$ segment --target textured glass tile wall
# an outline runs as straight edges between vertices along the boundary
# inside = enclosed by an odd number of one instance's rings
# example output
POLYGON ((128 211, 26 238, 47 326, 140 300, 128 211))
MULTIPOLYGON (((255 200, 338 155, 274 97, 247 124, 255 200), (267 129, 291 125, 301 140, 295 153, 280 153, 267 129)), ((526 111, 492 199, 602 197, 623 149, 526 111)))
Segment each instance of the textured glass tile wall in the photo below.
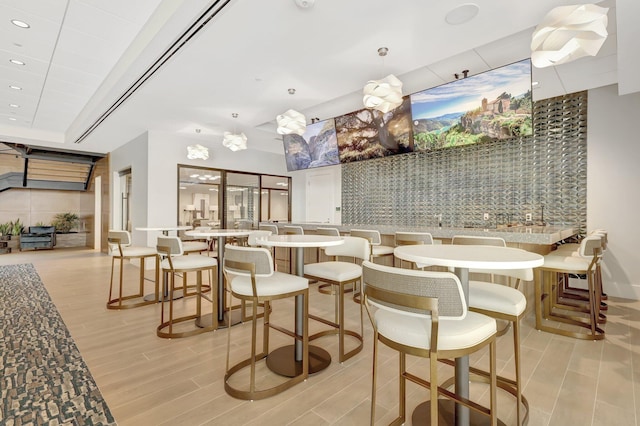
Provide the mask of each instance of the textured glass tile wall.
POLYGON ((474 145, 400 155, 372 160, 342 164, 342 216, 344 224, 387 224, 401 226, 438 226, 438 215, 442 215, 442 227, 484 227, 507 223, 524 223, 527 213, 531 213, 536 224, 543 222, 550 225, 572 225, 584 230, 586 225, 587 109, 587 91, 539 101, 534 104, 534 137, 518 138, 474 145), (489 213, 489 224, 483 220, 484 213, 489 213))

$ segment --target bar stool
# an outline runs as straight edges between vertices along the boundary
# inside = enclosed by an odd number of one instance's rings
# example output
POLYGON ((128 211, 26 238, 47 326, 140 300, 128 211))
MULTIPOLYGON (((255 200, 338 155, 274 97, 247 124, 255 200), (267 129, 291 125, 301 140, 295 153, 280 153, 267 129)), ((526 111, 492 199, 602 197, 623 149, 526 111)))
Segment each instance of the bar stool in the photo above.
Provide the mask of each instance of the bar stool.
POLYGON ((246 400, 259 400, 278 394, 307 379, 309 366, 308 358, 309 346, 308 321, 308 280, 298 276, 275 271, 270 251, 264 248, 244 247, 228 245, 225 247, 224 272, 226 279, 226 290, 229 295, 229 307, 232 296, 250 304, 254 307, 251 318, 252 327, 250 356, 230 366, 231 327, 228 328, 226 371, 224 379, 226 392, 233 397, 246 400), (279 384, 259 390, 256 384, 256 362, 266 359, 269 354, 269 331, 272 328, 302 341, 302 367, 299 374, 279 384), (301 336, 270 323, 271 301, 303 295, 303 323, 301 336), (232 377, 246 368, 249 367, 249 389, 241 389, 230 382, 232 377), (258 313, 256 308, 261 305, 265 307, 263 324, 262 351, 257 354, 258 313))
POLYGON ((363 302, 374 330, 372 393, 370 423, 374 425, 377 388, 378 341, 399 352, 399 415, 390 423, 395 425, 404 423, 406 419, 406 380, 430 389, 430 425, 438 425, 438 396, 443 396, 488 416, 492 425, 497 425, 496 370, 496 319, 474 312, 468 312, 460 280, 453 273, 403 269, 380 265, 365 261, 363 265, 363 302), (438 382, 438 361, 468 355, 489 346, 489 360, 490 408, 483 407, 448 390, 438 382), (406 371, 406 354, 429 358, 430 372, 429 381, 406 371))
POLYGON ((349 234, 351 236, 364 238, 368 239, 371 245, 371 261, 375 261, 375 258, 387 256, 392 256, 392 260, 394 257, 394 247, 383 245, 382 244, 381 236, 379 231, 375 230, 352 229, 349 234))
MULTIPOLYGON (((433 241, 432 234, 427 232, 409 232, 399 231, 395 233, 395 246, 410 245, 422 245, 420 244, 432 245, 433 241)), ((400 267, 403 267, 403 261, 401 258, 400 263, 400 267)), ((394 259, 394 266, 395 264, 395 257, 394 259)), ((420 266, 423 268, 425 266, 420 266)))
POLYGON ((164 291, 167 296, 162 298, 161 315, 161 321, 157 329, 157 336, 164 338, 178 338, 192 336, 217 329, 217 305, 214 291, 209 296, 203 291, 202 280, 202 275, 205 271, 209 276, 210 288, 217 268, 217 258, 201 255, 184 255, 181 241, 178 237, 170 236, 159 236, 157 242, 158 257, 162 258, 161 265, 163 276, 163 285, 164 291), (174 299, 173 294, 175 287, 175 277, 176 273, 186 274, 188 272, 196 272, 197 279, 195 296, 196 300, 196 313, 175 317, 174 312, 174 299), (211 325, 204 325, 202 318, 202 298, 211 303, 212 310, 211 315, 211 325), (195 328, 187 331, 173 332, 174 325, 190 320, 195 320, 195 328), (165 305, 168 301, 169 307, 168 317, 165 321, 165 305))
POLYGON ((552 252, 544 257, 544 265, 538 268, 539 276, 535 286, 536 320, 536 329, 575 338, 586 340, 603 340, 606 332, 598 325, 607 319, 600 311, 601 293, 601 278, 598 274, 602 257, 602 237, 598 235, 589 235, 582 240, 578 256, 572 256, 556 255, 552 252), (568 278, 568 274, 585 275, 587 279, 587 289, 589 297, 581 306, 567 303, 558 299, 559 278, 568 278), (569 324, 587 329, 587 332, 579 332, 549 325, 548 321, 554 321, 569 324), (568 312, 576 312, 578 316, 567 313, 568 312))
POLYGON ((151 247, 141 247, 131 246, 131 237, 128 231, 109 230, 107 236, 110 254, 112 258, 111 267, 110 287, 108 301, 106 305, 107 309, 127 309, 156 303, 159 299, 159 267, 156 250, 151 247), (138 259, 140 261, 139 288, 137 294, 123 295, 123 272, 124 260, 138 259), (144 294, 145 270, 145 259, 152 257, 156 260, 154 285, 155 287, 155 295, 154 299, 149 301, 141 300, 137 302, 123 304, 124 301, 143 298, 144 294), (114 266, 116 260, 119 260, 119 280, 117 297, 113 297, 114 266))
MULTIPOLYGON (((320 235, 333 236, 339 237, 340 233, 337 228, 323 227, 317 227, 316 230, 316 234, 320 235)), ((335 294, 333 290, 333 286, 328 283, 323 283, 318 286, 318 292, 324 294, 328 294, 332 295, 335 294)), ((324 253, 324 249, 318 247, 318 255, 317 260, 320 261, 320 255, 319 257, 320 252, 324 253)), ((353 288, 349 289, 345 289, 345 292, 352 292, 353 288)))
MULTIPOLYGON (((469 280, 469 310, 480 313, 496 319, 509 321, 512 326, 515 370, 515 381, 499 376, 497 378, 497 386, 510 393, 517 399, 517 421, 518 425, 527 423, 529 414, 529 402, 522 395, 520 345, 520 321, 526 310, 526 298, 522 292, 517 289, 521 281, 530 281, 534 279, 533 269, 500 270, 472 270, 468 272, 477 272, 491 275, 491 282, 469 280), (515 288, 493 282, 495 275, 516 279, 515 288), (521 405, 525 406, 525 415, 521 415, 521 405)), ((506 247, 506 242, 501 237, 454 236, 451 244, 506 247)), ((473 368, 469 370, 486 378, 486 372, 476 371, 473 368)), ((509 328, 504 328, 498 332, 498 335, 505 334, 509 328)))
MULTIPOLYGON (((301 226, 297 226, 285 225, 283 228, 283 234, 288 235, 304 235, 304 231, 301 226)), ((292 274, 294 273, 294 264, 295 266, 294 257, 294 250, 291 248, 289 248, 288 258, 289 260, 289 273, 292 274)))
MULTIPOLYGON (((560 298, 573 299, 584 301, 588 300, 588 290, 581 288, 571 286, 568 277, 563 277, 558 288, 558 295, 560 298)), ((580 257, 580 243, 561 244, 555 251, 550 254, 557 255, 580 257)), ((597 229, 590 232, 587 236, 592 236, 596 235, 601 237, 601 246, 603 259, 607 250, 608 240, 608 234, 606 230, 601 229, 597 229)), ((600 310, 605 311, 609 308, 604 301, 608 298, 602 285, 601 262, 596 272, 596 275, 601 284, 600 310)))
POLYGON ((341 256, 368 261, 370 254, 370 245, 367 239, 349 236, 344 238, 344 244, 326 247, 324 252, 329 256, 335 256, 333 261, 308 264, 304 266, 304 276, 310 279, 324 282, 339 287, 335 295, 335 318, 333 322, 317 316, 309 315, 309 317, 332 327, 332 329, 321 331, 311 336, 310 340, 331 334, 339 334, 339 362, 344 362, 362 350, 363 344, 363 334, 362 311, 360 307, 360 333, 346 328, 344 318, 344 301, 345 285, 360 283, 362 275, 362 267, 355 263, 341 261, 337 258, 341 256), (358 340, 358 345, 353 349, 347 352, 345 350, 345 334, 354 337, 358 340))

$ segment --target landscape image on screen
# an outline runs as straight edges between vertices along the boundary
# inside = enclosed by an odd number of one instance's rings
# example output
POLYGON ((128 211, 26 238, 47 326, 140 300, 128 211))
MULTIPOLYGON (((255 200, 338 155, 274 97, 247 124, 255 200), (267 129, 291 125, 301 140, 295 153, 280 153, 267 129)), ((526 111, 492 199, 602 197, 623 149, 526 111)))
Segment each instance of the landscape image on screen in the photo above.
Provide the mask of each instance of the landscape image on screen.
POLYGON ((296 134, 284 135, 283 140, 287 169, 288 171, 292 171, 311 168, 340 164, 338 150, 335 124, 333 118, 307 125, 305 132, 302 136, 296 134))
POLYGON ((363 109, 335 118, 340 158, 341 163, 364 160, 409 152, 413 152, 413 144, 410 100, 408 96, 403 99, 403 103, 396 108, 386 113, 371 109, 363 109))
POLYGON ((509 65, 419 92, 411 95, 411 105, 415 150, 420 151, 471 144, 491 140, 533 135, 532 118, 531 69, 530 58, 509 65))

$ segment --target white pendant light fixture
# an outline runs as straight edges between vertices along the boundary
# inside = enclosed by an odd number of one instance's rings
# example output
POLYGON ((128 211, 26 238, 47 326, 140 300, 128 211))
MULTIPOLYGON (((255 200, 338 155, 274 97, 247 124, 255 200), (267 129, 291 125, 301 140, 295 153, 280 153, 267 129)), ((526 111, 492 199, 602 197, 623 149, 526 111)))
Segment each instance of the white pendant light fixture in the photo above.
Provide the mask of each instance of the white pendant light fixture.
POLYGON ((306 118, 303 114, 292 109, 290 109, 285 112, 277 116, 276 119, 278 127, 276 132, 281 135, 295 134, 299 135, 303 135, 306 129, 306 118))
MULTIPOLYGON (((276 117, 277 126, 277 133, 281 135, 297 134, 302 136, 306 130, 306 117, 301 113, 292 109, 290 109, 276 117)), ((289 88, 288 91, 289 95, 295 95, 297 89, 293 88, 289 88)))
POLYGON ((187 146, 187 159, 197 159, 208 160, 209 156, 208 148, 199 144, 194 145, 187 146))
MULTIPOLYGON (((236 151, 243 150, 247 149, 247 138, 244 133, 240 133, 224 132, 223 142, 223 146, 224 146, 232 151, 236 151)), ((236 112, 231 115, 235 119, 239 116, 236 112)))
MULTIPOLYGON (((365 107, 375 109, 385 113, 390 111, 396 108, 402 104, 402 82, 392 74, 391 74, 380 80, 372 80, 368 81, 363 90, 363 102, 365 107)), ((388 51, 387 47, 380 47, 378 51, 379 56, 383 57, 387 55, 388 51)))
POLYGON ((236 134, 229 132, 224 132, 223 145, 224 146, 232 151, 236 151, 243 150, 247 149, 247 137, 242 133, 236 134))
POLYGON ((552 9, 543 19, 533 32, 531 47, 532 52, 531 57, 532 65, 541 68, 566 63, 587 56, 595 56, 602 46, 608 35, 606 28, 608 21, 607 15, 608 9, 591 4, 581 5, 563 6, 552 9))

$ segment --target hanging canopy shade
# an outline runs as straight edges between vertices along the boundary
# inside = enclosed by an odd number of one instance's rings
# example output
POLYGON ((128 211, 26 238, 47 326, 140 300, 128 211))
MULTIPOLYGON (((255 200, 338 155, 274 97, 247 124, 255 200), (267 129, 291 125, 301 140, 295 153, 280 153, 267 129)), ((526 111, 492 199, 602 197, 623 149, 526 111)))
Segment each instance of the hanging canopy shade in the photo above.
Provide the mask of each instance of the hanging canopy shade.
POLYGON ((223 145, 224 146, 233 151, 243 150, 247 149, 247 137, 242 133, 238 134, 234 134, 230 132, 224 132, 223 145))
POLYGON ((396 108, 402 104, 402 82, 392 74, 380 80, 372 80, 368 81, 363 90, 363 102, 365 107, 378 110, 384 113, 388 112, 396 108))
POLYGON ((535 29, 532 38, 531 48, 532 52, 531 57, 532 65, 541 68, 566 63, 587 56, 595 56, 598 52, 609 34, 606 29, 608 21, 607 15, 608 9, 589 4, 583 5, 562 6, 552 9, 535 29))
POLYGON ((187 146, 187 159, 200 159, 205 160, 209 158, 208 148, 199 144, 194 145, 187 146))
POLYGON ((281 135, 294 134, 303 135, 306 129, 306 120, 305 116, 301 113, 291 109, 277 116, 276 119, 278 127, 276 132, 281 135))

